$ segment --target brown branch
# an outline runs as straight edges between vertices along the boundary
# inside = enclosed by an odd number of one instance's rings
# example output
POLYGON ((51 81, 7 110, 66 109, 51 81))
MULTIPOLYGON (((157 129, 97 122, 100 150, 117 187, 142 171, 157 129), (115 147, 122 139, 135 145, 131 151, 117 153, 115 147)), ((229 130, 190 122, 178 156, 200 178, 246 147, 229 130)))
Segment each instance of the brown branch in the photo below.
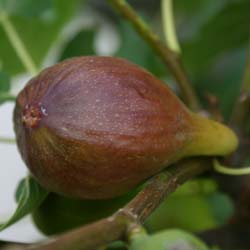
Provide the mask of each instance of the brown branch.
POLYGON ((138 222, 143 223, 145 220, 155 209, 161 202, 164 199, 171 193, 175 191, 177 187, 193 177, 203 172, 211 167, 211 162, 210 158, 201 158, 195 159, 184 160, 175 165, 159 174, 151 179, 143 190, 123 209, 137 217, 138 222))
POLYGON ((160 39, 147 25, 137 14, 135 10, 124 0, 108 0, 113 7, 118 11, 133 25, 135 29, 141 36, 154 50, 163 61, 176 80, 181 92, 181 96, 182 96, 185 103, 193 110, 198 111, 199 109, 199 102, 197 98, 196 94, 182 64, 178 55, 173 51, 168 48, 160 39))
POLYGON ((35 250, 93 250, 112 242, 116 240, 126 240, 127 233, 132 226, 139 223, 143 223, 147 217, 148 217, 167 195, 174 191, 177 187, 186 181, 208 169, 211 165, 211 162, 209 158, 198 158, 196 159, 184 160, 160 173, 152 178, 138 195, 123 208, 118 211, 112 216, 74 230, 58 236, 47 242, 37 245, 35 245, 24 249, 35 250))

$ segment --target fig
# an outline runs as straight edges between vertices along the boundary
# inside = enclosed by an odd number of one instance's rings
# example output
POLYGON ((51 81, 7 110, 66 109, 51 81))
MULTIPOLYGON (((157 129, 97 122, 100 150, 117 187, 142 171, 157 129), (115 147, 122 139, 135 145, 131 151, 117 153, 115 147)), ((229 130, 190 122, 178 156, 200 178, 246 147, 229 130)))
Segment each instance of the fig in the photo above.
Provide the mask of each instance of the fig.
POLYGON ((68 59, 44 70, 30 81, 18 95, 14 112, 14 125, 18 147, 22 157, 34 178, 43 186, 49 190, 66 196, 84 199, 104 199, 111 198, 124 194, 164 168, 185 157, 200 155, 216 155, 221 156, 231 153, 237 146, 237 138, 232 130, 221 124, 203 117, 188 110, 175 94, 164 83, 142 68, 126 60, 120 58, 96 56, 88 56, 68 59))

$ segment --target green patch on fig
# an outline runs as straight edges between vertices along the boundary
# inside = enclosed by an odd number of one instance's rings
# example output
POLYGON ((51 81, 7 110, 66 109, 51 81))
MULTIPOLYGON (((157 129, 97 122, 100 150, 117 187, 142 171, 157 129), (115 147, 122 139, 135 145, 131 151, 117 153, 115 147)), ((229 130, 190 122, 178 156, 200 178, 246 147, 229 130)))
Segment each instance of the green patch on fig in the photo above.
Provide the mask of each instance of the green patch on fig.
POLYGON ((224 156, 234 151, 238 143, 236 136, 231 130, 223 125, 190 112, 172 91, 161 81, 140 67, 121 58, 90 56, 85 56, 66 60, 46 69, 28 83, 18 96, 14 113, 14 121, 18 147, 23 158, 31 173, 38 182, 49 190, 66 196, 84 199, 105 199, 117 197, 131 190, 152 176, 171 164, 189 156, 224 156))

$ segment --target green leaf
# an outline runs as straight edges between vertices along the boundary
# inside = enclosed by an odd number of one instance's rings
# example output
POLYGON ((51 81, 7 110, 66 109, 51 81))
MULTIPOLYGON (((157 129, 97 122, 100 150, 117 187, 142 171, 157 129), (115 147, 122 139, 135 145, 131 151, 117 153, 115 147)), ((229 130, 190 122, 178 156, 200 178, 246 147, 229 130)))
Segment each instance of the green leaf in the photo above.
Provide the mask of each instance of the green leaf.
POLYGON ((250 30, 249 18, 250 0, 243 0, 241 1, 228 1, 216 14, 211 16, 202 26, 198 32, 196 32, 196 36, 182 46, 183 51, 183 55, 186 62, 196 73, 200 73, 206 69, 215 59, 227 52, 231 50, 237 49, 246 46, 249 40, 249 28, 250 30))
POLYGON ((4 229, 13 224, 24 217, 25 216, 30 213, 40 205, 47 196, 48 195, 48 191, 41 187, 32 177, 28 176, 20 182, 18 188, 17 186, 16 199, 18 204, 16 209, 12 216, 5 222, 1 224, 0 225, 0 231, 4 230, 4 229))
POLYGON ((52 6, 54 1, 52 0, 35 1, 31 0, 1 0, 0 3, 0 8, 4 9, 8 14, 12 14, 24 16, 29 17, 38 17, 46 11, 50 9, 52 6))
POLYGON ((208 202, 209 202, 215 218, 216 218, 217 222, 221 225, 225 224, 233 214, 234 210, 234 206, 232 200, 225 194, 217 192, 213 194, 208 197, 208 202))
POLYGON ((200 178, 198 179, 190 180, 179 187, 172 195, 173 196, 179 196, 194 195, 201 194, 205 195, 213 193, 218 189, 217 184, 213 179, 210 179, 200 178))
POLYGON ((131 245, 131 250, 173 250, 177 249, 188 250, 208 250, 208 247, 199 239, 193 235, 181 230, 173 229, 171 230, 166 230, 155 234, 150 236, 144 235, 139 235, 132 238, 131 245))
MULTIPOLYGON (((51 17, 47 18, 39 19, 35 17, 34 18, 17 15, 10 15, 9 19, 16 30, 26 48, 37 66, 41 65, 42 62, 46 55, 48 51, 56 40, 62 29, 69 21, 72 17, 76 10, 79 0, 74 0, 70 1, 66 0, 54 0, 54 4, 50 9, 51 17)), ((12 75, 22 72, 25 70, 22 64, 17 56, 15 51, 9 41, 1 25, 0 26, 0 61, 2 64, 2 70, 12 75)))
POLYGON ((0 105, 4 103, 4 102, 11 101, 15 101, 16 97, 12 95, 7 92, 0 92, 0 105))
POLYGON ((243 70, 244 72, 245 58, 246 50, 242 49, 237 51, 236 53, 229 53, 222 58, 222 60, 218 60, 216 64, 211 68, 211 71, 204 74, 202 78, 196 84, 198 92, 204 97, 204 94, 207 93, 211 94, 218 98, 221 112, 227 121, 230 117, 236 100, 239 95, 241 85, 243 70))
POLYGON ((179 31, 178 37, 185 40, 189 39, 196 34, 199 34, 200 29, 208 20, 213 18, 226 4, 227 0, 216 1, 204 0, 188 0, 190 1, 175 0, 174 4, 176 19, 178 20, 178 24, 177 31, 179 31))
POLYGON ((95 54, 94 47, 94 45, 95 31, 91 29, 87 30, 83 30, 76 35, 67 45, 64 51, 63 52, 60 60, 76 56, 93 55, 95 54))
POLYGON ((10 94, 9 95, 10 85, 10 78, 8 74, 4 72, 0 71, 0 104, 1 104, 7 101, 14 101, 15 99, 15 97, 10 94))
POLYGON ((8 92, 10 89, 10 78, 8 74, 4 72, 0 71, 0 92, 8 92))
POLYGON ((127 248, 125 243, 121 241, 116 241, 108 245, 107 250, 126 250, 129 248, 127 248))
POLYGON ((23 187, 25 186, 25 182, 28 180, 26 179, 30 177, 28 176, 24 178, 20 180, 20 181, 18 185, 15 192, 15 201, 17 204, 21 196, 23 191, 23 187))
POLYGON ((222 193, 217 191, 217 185, 213 180, 203 179, 187 182, 179 188, 164 201, 161 204, 147 219, 146 222, 147 229, 151 232, 153 232, 167 228, 178 228, 194 232, 198 232, 211 229, 225 224, 231 217, 233 210, 232 202, 228 196, 222 193))
POLYGON ((174 195, 169 196, 146 220, 146 226, 150 232, 153 232, 167 228, 179 228, 185 230, 196 232, 207 230, 214 228, 218 226, 218 224, 213 214, 210 204, 205 196, 201 194, 191 195, 186 195, 182 196, 178 195, 174 196, 174 195))
POLYGON ((32 218, 34 223, 40 231, 46 235, 53 235, 61 233, 68 231, 85 224, 90 223, 103 218, 109 216, 123 206, 134 197, 138 190, 136 189, 122 196, 116 198, 105 200, 82 200, 74 199, 66 197, 53 193, 49 194, 40 206, 32 212, 32 218))

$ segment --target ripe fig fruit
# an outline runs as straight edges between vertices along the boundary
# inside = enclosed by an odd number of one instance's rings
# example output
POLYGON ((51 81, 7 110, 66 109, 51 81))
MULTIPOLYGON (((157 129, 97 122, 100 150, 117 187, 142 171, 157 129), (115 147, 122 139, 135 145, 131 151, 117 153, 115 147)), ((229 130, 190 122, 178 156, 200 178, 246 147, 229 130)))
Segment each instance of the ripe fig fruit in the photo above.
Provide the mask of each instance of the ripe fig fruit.
POLYGON ((42 185, 51 191, 68 196, 86 199, 102 199, 115 197, 125 193, 170 164, 186 157, 200 155, 225 155, 230 153, 237 147, 237 138, 231 130, 223 125, 190 112, 172 91, 162 82, 145 70, 123 59, 111 57, 88 56, 69 59, 46 69, 37 76, 29 81, 27 85, 18 95, 14 112, 14 123, 18 147, 25 162, 34 178, 42 185))

